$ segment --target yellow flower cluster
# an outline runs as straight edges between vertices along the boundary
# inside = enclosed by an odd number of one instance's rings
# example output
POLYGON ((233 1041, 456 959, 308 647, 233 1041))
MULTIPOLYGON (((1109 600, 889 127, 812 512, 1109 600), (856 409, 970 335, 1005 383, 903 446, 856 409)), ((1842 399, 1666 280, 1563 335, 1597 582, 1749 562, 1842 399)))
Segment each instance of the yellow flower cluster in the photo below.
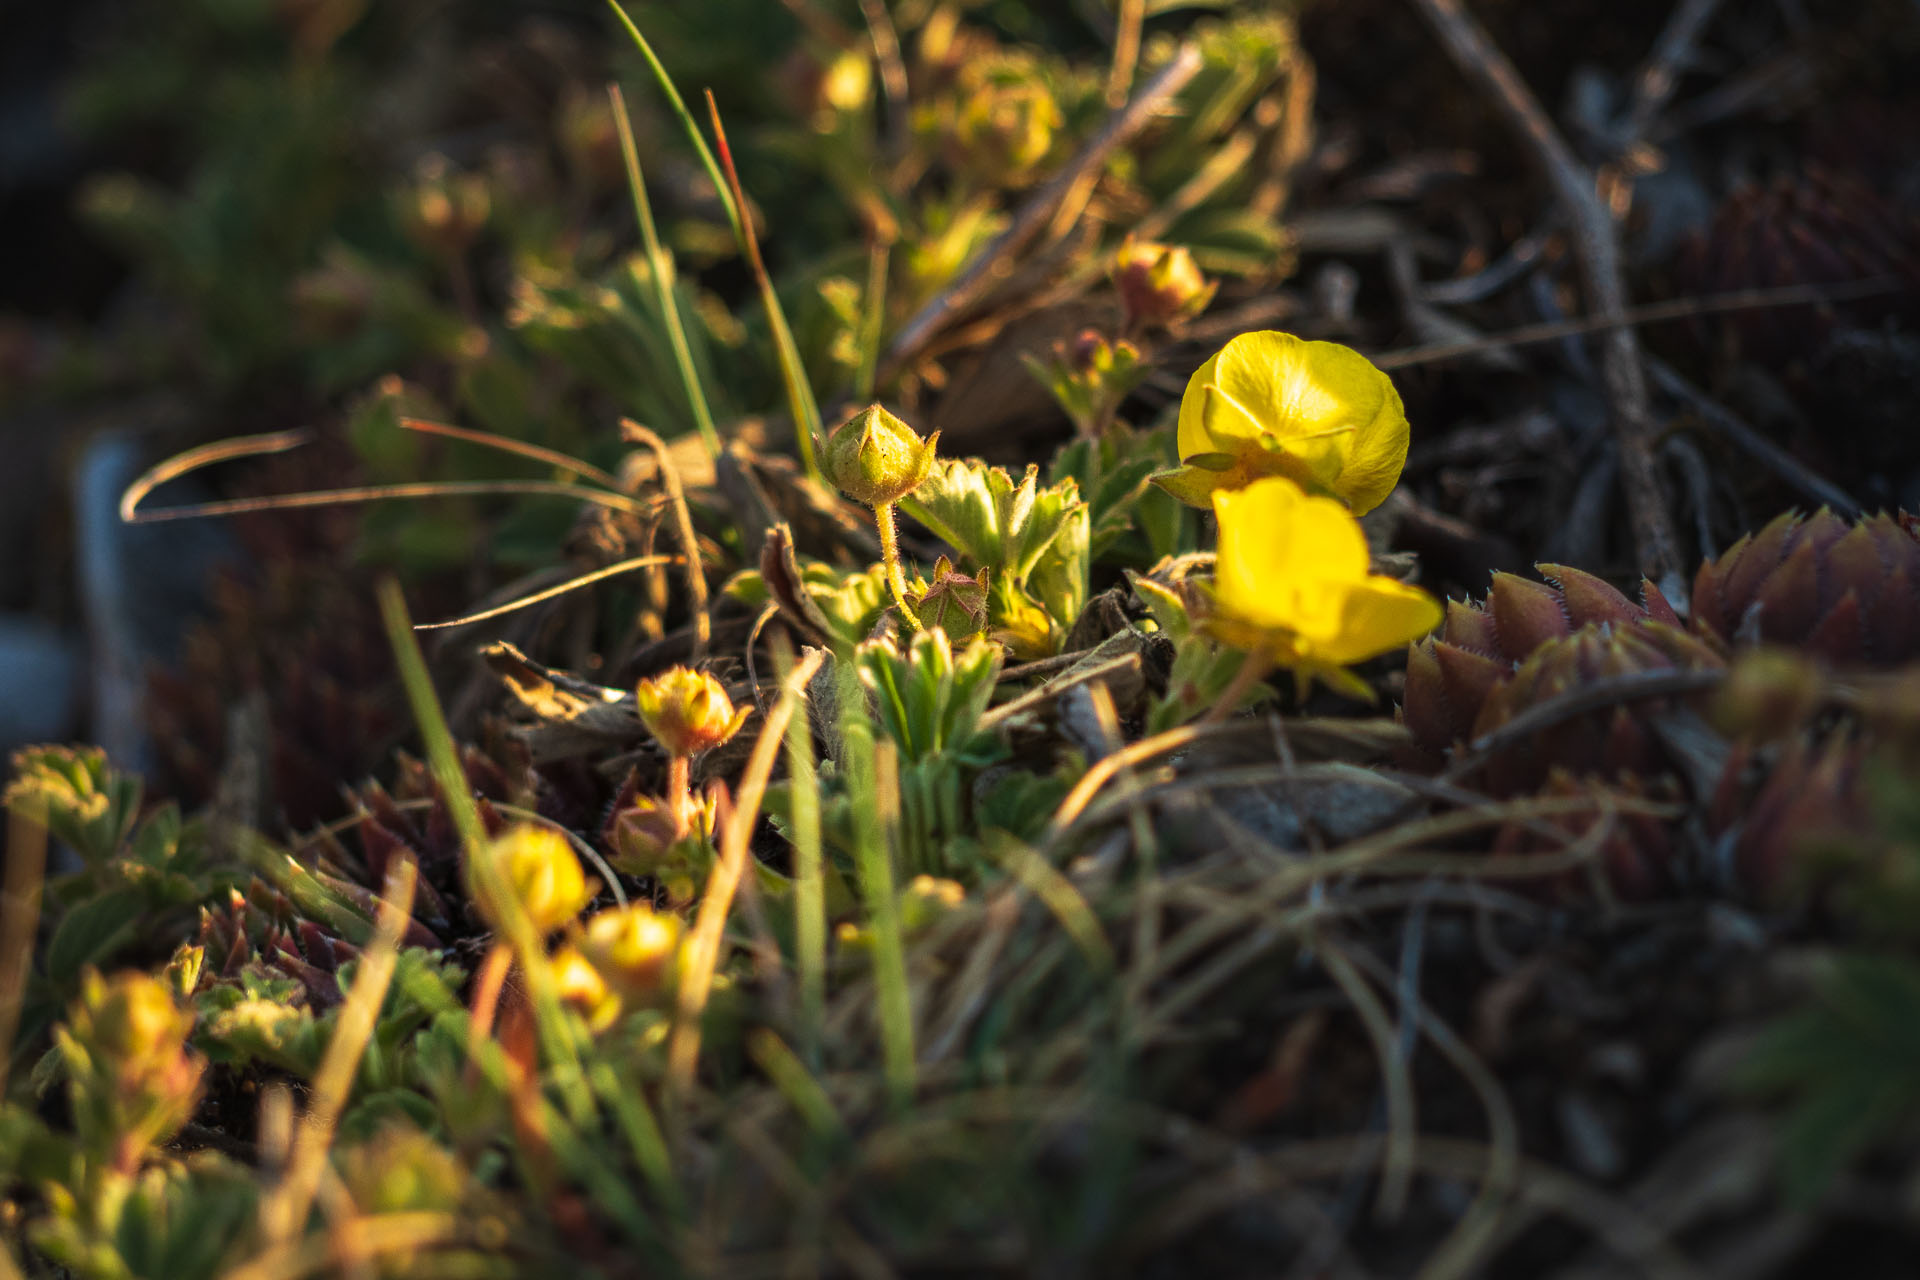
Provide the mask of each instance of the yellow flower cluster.
POLYGON ((1397 482, 1408 450, 1409 427, 1399 395, 1383 372, 1349 347, 1261 331, 1237 336, 1193 375, 1181 404, 1176 441, 1183 465, 1154 478, 1173 495, 1193 505, 1212 505, 1219 527, 1211 632, 1222 641, 1256 656, 1358 693, 1362 688, 1342 668, 1407 644, 1436 627, 1444 616, 1437 601, 1420 589, 1370 571, 1370 553, 1356 516, 1379 506, 1397 482))

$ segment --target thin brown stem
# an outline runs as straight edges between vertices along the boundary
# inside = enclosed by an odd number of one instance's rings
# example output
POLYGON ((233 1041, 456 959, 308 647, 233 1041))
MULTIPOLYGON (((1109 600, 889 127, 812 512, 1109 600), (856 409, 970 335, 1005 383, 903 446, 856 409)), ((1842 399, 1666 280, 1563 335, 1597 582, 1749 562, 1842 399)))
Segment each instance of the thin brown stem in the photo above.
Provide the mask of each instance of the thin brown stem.
POLYGON ((708 589, 700 559, 698 541, 681 478, 663 439, 656 433, 631 419, 623 418, 620 423, 623 439, 646 446, 654 456, 660 479, 674 513, 676 533, 682 549, 694 626, 693 662, 697 663, 703 659, 711 642, 708 589))
POLYGON ((1566 212, 1591 311, 1612 325, 1599 340, 1602 387, 1608 404, 1639 568, 1679 605, 1687 596, 1674 520, 1669 508, 1654 448, 1657 433, 1637 333, 1624 324, 1627 306, 1616 217, 1601 197, 1594 174, 1580 163, 1513 65, 1459 0, 1412 0, 1461 71, 1488 96, 1533 155, 1566 212))

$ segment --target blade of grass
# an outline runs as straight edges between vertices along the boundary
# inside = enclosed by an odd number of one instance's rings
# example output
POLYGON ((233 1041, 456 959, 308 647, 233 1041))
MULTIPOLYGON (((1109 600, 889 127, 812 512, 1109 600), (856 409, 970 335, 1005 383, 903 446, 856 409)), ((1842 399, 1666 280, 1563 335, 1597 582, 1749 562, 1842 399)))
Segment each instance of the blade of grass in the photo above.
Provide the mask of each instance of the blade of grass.
MULTIPOLYGON (((814 1069, 821 1067, 825 1023, 827 923, 826 895, 820 807, 811 728, 808 717, 796 716, 788 723, 787 754, 790 794, 789 826, 794 852, 795 945, 798 971, 800 1055, 814 1069)), ((776 668, 783 683, 791 678, 793 658, 783 642, 775 646, 776 668)))
POLYGON ((870 248, 862 318, 858 341, 859 360, 854 386, 856 402, 872 401, 883 332, 890 251, 890 244, 876 239, 870 248))
POLYGON ((535 928, 499 868, 412 629, 398 582, 388 577, 379 584, 379 601, 388 636, 428 758, 430 770, 464 846, 469 871, 485 899, 502 905, 504 931, 517 956, 531 995, 538 1034, 568 1113, 575 1123, 584 1125, 594 1111, 573 1037, 560 1005, 553 977, 535 928))
POLYGON ((1394 1049, 1396 1033, 1387 1011, 1357 968, 1331 936, 1322 931, 1315 945, 1323 969, 1343 991, 1373 1044, 1383 1081, 1387 1132, 1382 1154, 1380 1185, 1376 1197, 1376 1211, 1382 1219, 1391 1223, 1402 1213, 1416 1165, 1416 1104, 1409 1065, 1394 1049))
POLYGON ((711 641, 711 621, 709 615, 709 592, 700 556, 700 547, 680 474, 665 443, 658 434, 629 418, 622 418, 620 425, 623 440, 649 448, 654 457, 659 479, 675 517, 675 529, 682 548, 682 559, 689 596, 689 608, 694 624, 693 664, 697 666, 704 661, 711 641))
POLYGON ((684 1196, 673 1175, 671 1159, 663 1132, 638 1085, 624 1085, 609 1062, 596 1061, 589 1071, 590 1082, 613 1115, 632 1152, 636 1166, 654 1193, 677 1218, 685 1214, 684 1196))
POLYGON ((915 1093, 916 1070, 911 1005, 894 875, 892 845, 899 835, 898 760, 891 741, 876 743, 873 725, 865 713, 866 699, 849 663, 842 666, 840 691, 841 729, 848 793, 852 800, 856 871, 873 938, 873 969, 882 1042, 883 1065, 890 1101, 897 1112, 907 1109, 915 1093))
POLYGON ((1075 886, 1042 856, 1020 841, 1009 839, 994 843, 990 856, 1024 888, 1040 900, 1056 918, 1089 963, 1102 974, 1113 972, 1116 962, 1112 947, 1092 909, 1075 886))
MULTIPOLYGON (((609 6, 640 51, 672 113, 680 121, 720 199, 742 253, 755 268, 786 385, 802 461, 810 478, 820 479, 814 455, 814 441, 821 428, 819 412, 778 299, 760 262, 758 249, 745 215, 745 202, 736 176, 730 182, 662 63, 619 0, 608 0, 609 6)), ((733 166, 723 133, 718 138, 730 174, 733 166)), ((719 125, 717 111, 713 119, 718 133, 719 125)))
POLYGON ((750 219, 744 216, 747 204, 713 94, 708 90, 706 98, 720 156, 736 207, 743 212, 735 221, 736 234, 756 280, 766 312, 786 390, 802 462, 808 477, 816 481, 822 480, 814 452, 823 427, 811 385, 770 276, 764 264, 750 219))
POLYGON ((618 0, 608 0, 609 6, 642 55, 671 111, 678 120, 702 163, 728 217, 737 240, 742 239, 742 221, 741 212, 712 152, 671 77, 638 27, 618 0))
POLYGON ((844 1122, 828 1094, 798 1056, 771 1029, 759 1028, 749 1036, 747 1047, 750 1055, 811 1130, 820 1138, 838 1139, 845 1136, 844 1122))
POLYGON ((697 427, 710 455, 717 458, 722 448, 707 399, 691 354, 672 285, 674 268, 671 258, 659 241, 624 97, 617 84, 609 84, 607 90, 623 157, 629 189, 650 268, 651 280, 682 386, 697 427))
POLYGON ((691 1096, 701 1043, 700 1025, 720 957, 724 929, 738 888, 752 857, 749 842, 758 819, 761 800, 787 725, 824 653, 808 653, 790 673, 774 706, 770 709, 739 782, 738 791, 720 832, 719 853, 707 884, 693 931, 684 950, 675 1018, 668 1045, 668 1097, 680 1104, 691 1096))

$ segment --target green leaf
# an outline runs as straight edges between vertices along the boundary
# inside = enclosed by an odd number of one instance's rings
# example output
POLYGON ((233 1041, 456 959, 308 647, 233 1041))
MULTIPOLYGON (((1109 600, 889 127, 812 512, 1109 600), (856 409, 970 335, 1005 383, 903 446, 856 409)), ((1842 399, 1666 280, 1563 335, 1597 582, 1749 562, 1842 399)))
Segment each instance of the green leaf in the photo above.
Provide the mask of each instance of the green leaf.
POLYGON ((61 987, 77 979, 82 969, 89 965, 99 967, 137 934, 145 915, 145 895, 137 888, 121 887, 83 901, 64 915, 49 942, 45 963, 49 978, 61 987))
POLYGON ((971 460, 945 459, 937 462, 928 478, 900 507, 952 546, 974 571, 988 569, 991 578, 990 607, 994 626, 1028 635, 1043 629, 1055 649, 1086 603, 1091 555, 1090 509, 1072 478, 1042 488, 1037 467, 1029 466, 1018 484, 1006 470, 971 460), (1028 612, 1042 609, 1051 625, 1038 629, 1028 612))
POLYGON ((1781 1130, 1782 1172, 1791 1193, 1803 1204, 1813 1199, 1873 1142, 1920 1121, 1920 1080, 1912 1066, 1920 1057, 1920 966, 1905 958, 1847 954, 1836 960, 1805 1007, 1778 1020, 1766 1031, 1732 1079, 1736 1090, 1786 1096, 1792 1100, 1781 1130))

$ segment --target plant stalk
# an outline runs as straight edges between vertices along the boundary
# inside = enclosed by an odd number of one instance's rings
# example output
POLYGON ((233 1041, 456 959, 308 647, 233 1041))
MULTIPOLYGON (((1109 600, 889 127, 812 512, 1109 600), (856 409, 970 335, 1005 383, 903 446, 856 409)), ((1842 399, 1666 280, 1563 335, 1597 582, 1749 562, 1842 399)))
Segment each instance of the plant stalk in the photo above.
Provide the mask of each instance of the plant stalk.
POLYGON ((875 503, 874 511, 888 587, 898 609, 913 631, 924 630, 923 625, 906 597, 905 579, 899 552, 894 503, 875 503))

